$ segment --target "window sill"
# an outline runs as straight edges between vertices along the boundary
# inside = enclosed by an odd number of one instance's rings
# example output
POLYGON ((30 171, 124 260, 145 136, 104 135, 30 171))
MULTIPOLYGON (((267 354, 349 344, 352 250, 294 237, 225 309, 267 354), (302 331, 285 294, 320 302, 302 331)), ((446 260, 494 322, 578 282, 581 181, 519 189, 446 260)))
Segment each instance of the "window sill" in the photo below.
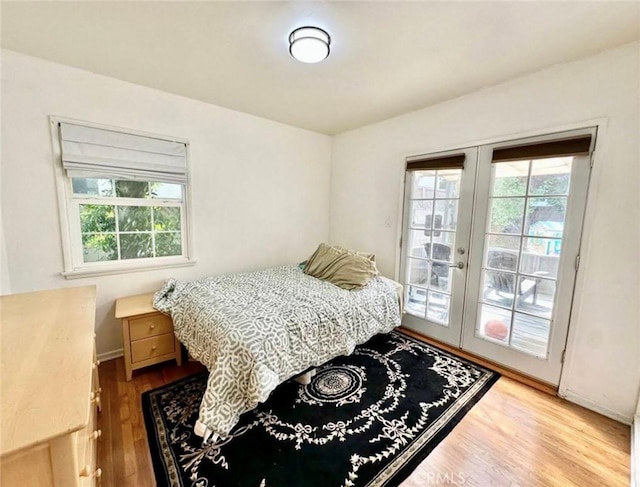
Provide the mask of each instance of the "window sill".
POLYGON ((146 271, 151 271, 163 269, 185 267, 194 266, 198 262, 195 259, 191 260, 185 260, 162 263, 147 263, 143 264, 139 263, 132 265, 104 268, 88 268, 66 271, 60 274, 67 279, 76 279, 112 275, 146 271))

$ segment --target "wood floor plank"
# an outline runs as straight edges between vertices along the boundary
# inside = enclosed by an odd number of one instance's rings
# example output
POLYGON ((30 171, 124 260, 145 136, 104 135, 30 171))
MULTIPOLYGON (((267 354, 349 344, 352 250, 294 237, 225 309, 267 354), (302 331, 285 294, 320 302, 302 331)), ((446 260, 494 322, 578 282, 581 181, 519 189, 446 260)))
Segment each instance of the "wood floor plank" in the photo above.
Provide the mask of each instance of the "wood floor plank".
MULTIPOLYGON (((485 487, 532 486, 622 487, 629 485, 630 430, 627 426, 503 376, 481 400, 403 483, 401 487, 415 487, 457 485, 485 487)), ((142 413, 140 396, 144 392, 204 370, 200 363, 188 361, 180 367, 167 363, 136 371, 132 381, 125 382, 123 359, 117 359, 100 364, 103 409, 98 421, 103 432, 98 451, 98 464, 103 470, 102 487, 151 487, 155 485, 142 413)))

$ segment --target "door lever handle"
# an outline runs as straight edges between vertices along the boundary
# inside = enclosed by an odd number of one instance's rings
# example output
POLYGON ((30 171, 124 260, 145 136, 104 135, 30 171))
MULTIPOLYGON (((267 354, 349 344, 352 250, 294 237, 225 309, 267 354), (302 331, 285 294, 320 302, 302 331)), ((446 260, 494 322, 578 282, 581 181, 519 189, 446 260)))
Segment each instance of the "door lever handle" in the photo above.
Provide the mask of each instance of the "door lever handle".
POLYGON ((450 269, 452 267, 454 267, 459 269, 463 269, 464 267, 464 263, 461 261, 458 262, 453 264, 449 264, 450 269))

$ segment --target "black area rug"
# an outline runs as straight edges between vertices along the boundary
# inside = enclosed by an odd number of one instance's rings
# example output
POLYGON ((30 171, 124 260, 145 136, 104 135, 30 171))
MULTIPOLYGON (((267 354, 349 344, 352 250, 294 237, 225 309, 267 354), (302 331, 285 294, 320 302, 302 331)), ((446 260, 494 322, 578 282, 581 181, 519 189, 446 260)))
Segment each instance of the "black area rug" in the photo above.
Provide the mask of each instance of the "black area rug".
POLYGON ((355 350, 351 356, 337 358, 318 368, 310 384, 305 387, 291 380, 279 386, 264 404, 244 415, 229 437, 214 444, 202 445, 202 439, 194 435, 193 428, 206 384, 205 372, 143 394, 142 402, 149 443, 158 486, 205 487, 314 487, 398 486, 453 428, 498 378, 497 374, 397 332, 377 336, 355 350))

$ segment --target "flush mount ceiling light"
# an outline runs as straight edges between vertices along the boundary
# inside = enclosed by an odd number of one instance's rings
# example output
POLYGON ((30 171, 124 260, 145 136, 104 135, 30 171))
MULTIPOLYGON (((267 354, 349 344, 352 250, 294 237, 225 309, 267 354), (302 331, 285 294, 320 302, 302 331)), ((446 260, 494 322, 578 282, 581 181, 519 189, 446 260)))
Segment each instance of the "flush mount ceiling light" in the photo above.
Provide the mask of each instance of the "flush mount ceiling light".
POLYGON ((306 26, 298 28, 291 32, 289 39, 289 50, 292 56, 299 61, 306 63, 317 63, 327 58, 330 51, 331 38, 327 32, 317 27, 306 26))

